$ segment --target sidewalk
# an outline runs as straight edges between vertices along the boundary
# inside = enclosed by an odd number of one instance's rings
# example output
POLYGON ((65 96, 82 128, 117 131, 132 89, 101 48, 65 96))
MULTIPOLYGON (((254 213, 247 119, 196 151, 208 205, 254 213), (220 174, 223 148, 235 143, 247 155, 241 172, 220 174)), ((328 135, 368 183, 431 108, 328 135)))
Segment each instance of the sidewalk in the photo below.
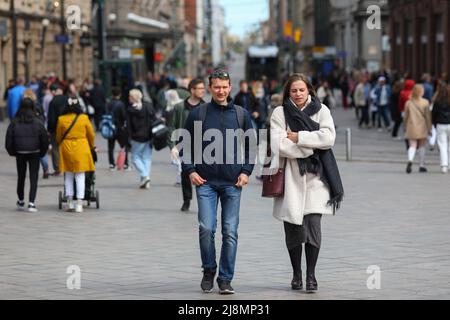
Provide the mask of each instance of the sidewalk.
MULTIPOLYGON (((106 142, 97 136, 100 151, 97 167, 97 188, 100 192, 101 210, 89 209, 82 215, 61 212, 57 208, 58 191, 62 189, 62 178, 40 180, 37 202, 39 212, 35 214, 15 211, 16 162, 5 153, 3 143, 0 149, 0 213, 0 299, 229 299, 233 300, 254 299, 320 300, 325 299, 450 299, 450 239, 449 235, 450 215, 448 210, 450 175, 442 175, 432 165, 428 174, 404 174, 404 164, 391 161, 402 157, 402 144, 390 140, 386 133, 354 130, 354 158, 359 158, 362 152, 381 161, 384 155, 391 162, 339 161, 346 194, 342 209, 333 217, 323 218, 323 243, 317 267, 318 293, 310 295, 290 290, 291 270, 288 253, 285 247, 283 225, 271 216, 272 200, 261 198, 261 185, 252 177, 250 185, 243 192, 239 233, 239 243, 234 286, 237 294, 223 297, 216 293, 203 294, 200 289, 201 272, 195 200, 189 214, 181 213, 181 189, 174 186, 176 170, 170 164, 168 150, 154 153, 151 190, 137 189, 138 178, 136 172, 108 172, 106 142), (73 264, 81 268, 81 290, 68 290, 66 283, 68 279, 67 268, 73 264), (374 265, 381 269, 380 289, 369 290, 367 268, 374 265), (382 156, 384 143, 397 152, 393 156, 388 152, 382 156)), ((347 125, 345 110, 335 110, 339 126, 347 125)), ((0 122, 0 134, 4 139, 6 124, 0 122)), ((219 228, 216 239, 218 249, 221 237, 219 228)), ((336 150, 344 149, 339 138, 336 150)))

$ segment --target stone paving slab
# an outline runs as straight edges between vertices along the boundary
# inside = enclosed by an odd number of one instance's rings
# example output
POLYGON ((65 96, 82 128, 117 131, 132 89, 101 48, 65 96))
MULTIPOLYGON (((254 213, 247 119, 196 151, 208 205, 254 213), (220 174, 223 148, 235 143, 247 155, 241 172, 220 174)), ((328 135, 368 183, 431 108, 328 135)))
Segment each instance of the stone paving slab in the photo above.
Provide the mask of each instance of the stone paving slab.
MULTIPOLYGON (((404 174, 403 146, 383 133, 355 130, 355 150, 362 150, 376 161, 339 161, 346 192, 345 202, 337 215, 323 218, 323 243, 317 267, 318 293, 310 295, 290 290, 291 269, 284 241, 283 225, 271 216, 272 200, 260 198, 261 184, 253 178, 243 193, 239 234, 239 244, 234 285, 237 293, 233 296, 222 297, 216 293, 204 294, 199 289, 201 274, 198 240, 197 206, 194 201, 190 213, 180 213, 181 189, 174 186, 176 170, 170 164, 167 150, 154 153, 151 190, 139 190, 136 172, 108 172, 104 140, 97 136, 97 143, 101 150, 97 167, 97 188, 100 192, 101 209, 89 209, 82 215, 64 213, 57 209, 58 190, 62 190, 62 178, 40 179, 37 202, 39 212, 35 214, 15 211, 15 161, 0 147, 0 288, 0 299, 93 299, 207 300, 282 299, 292 300, 353 299, 450 299, 450 249, 448 200, 450 196, 450 175, 440 175, 436 154, 430 156, 429 174, 404 174), (81 290, 69 290, 66 286, 69 265, 78 265, 81 269, 81 290), (381 271, 381 290, 367 289, 367 267, 378 265, 381 271), (396 151, 384 159, 377 157, 386 145, 396 151), (371 145, 363 143, 367 134, 371 145)), ((353 123, 350 112, 339 109, 334 112, 336 118, 353 123)), ((0 122, 0 134, 4 137, 6 125, 0 122)), ((346 150, 339 138, 335 149, 346 150)), ((216 239, 218 249, 221 237, 219 228, 216 239)))

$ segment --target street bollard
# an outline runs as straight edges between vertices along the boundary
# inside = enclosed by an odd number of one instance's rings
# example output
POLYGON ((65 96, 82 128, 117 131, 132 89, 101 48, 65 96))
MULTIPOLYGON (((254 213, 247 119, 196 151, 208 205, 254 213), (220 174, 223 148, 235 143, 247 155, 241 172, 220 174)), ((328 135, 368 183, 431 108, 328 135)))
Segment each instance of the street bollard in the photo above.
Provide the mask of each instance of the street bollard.
POLYGON ((346 131, 346 160, 348 161, 352 161, 352 135, 351 128, 347 128, 346 131))

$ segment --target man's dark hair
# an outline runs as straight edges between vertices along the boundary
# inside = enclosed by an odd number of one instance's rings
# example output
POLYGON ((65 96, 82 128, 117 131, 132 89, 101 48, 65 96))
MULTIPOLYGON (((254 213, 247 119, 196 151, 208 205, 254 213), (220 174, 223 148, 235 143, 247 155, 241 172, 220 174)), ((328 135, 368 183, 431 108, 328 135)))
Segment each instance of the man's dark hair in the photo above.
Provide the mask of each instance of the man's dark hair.
POLYGON ((239 87, 240 86, 245 83, 247 84, 249 83, 245 80, 241 80, 239 83, 239 87))
POLYGON ((214 79, 229 80, 230 86, 231 84, 231 79, 229 74, 227 70, 223 69, 216 69, 218 70, 214 70, 209 76, 209 86, 213 85, 212 84, 212 80, 214 79))
POLYGON ((191 80, 188 85, 188 90, 190 91, 196 87, 196 86, 200 84, 204 84, 204 83, 203 79, 200 78, 196 78, 196 79, 191 80))
POLYGON ((113 97, 117 97, 121 96, 121 89, 117 87, 113 87, 111 90, 112 95, 113 97))

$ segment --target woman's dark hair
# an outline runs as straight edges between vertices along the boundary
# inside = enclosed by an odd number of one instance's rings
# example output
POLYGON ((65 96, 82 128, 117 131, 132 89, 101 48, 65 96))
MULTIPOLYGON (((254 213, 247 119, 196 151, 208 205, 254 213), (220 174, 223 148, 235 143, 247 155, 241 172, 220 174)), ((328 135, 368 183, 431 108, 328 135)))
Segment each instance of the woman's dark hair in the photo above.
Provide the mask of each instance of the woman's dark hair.
POLYGON ((309 95, 311 95, 311 97, 317 97, 316 92, 312 84, 307 76, 303 74, 299 74, 297 73, 292 75, 291 75, 286 82, 284 86, 283 95, 283 101, 287 100, 290 96, 290 92, 292 84, 297 81, 303 81, 306 85, 309 92, 309 95))
POLYGON ((450 102, 450 97, 446 83, 442 81, 439 81, 436 89, 436 93, 434 101, 436 102, 443 103, 450 102))
POLYGON ((83 112, 83 111, 79 102, 77 98, 69 98, 65 107, 62 113, 63 114, 75 113, 76 114, 82 114, 83 112))
POLYGON ((35 109, 35 105, 33 100, 29 98, 25 98, 21 100, 20 106, 16 114, 15 119, 19 122, 32 122, 36 117, 35 109))

